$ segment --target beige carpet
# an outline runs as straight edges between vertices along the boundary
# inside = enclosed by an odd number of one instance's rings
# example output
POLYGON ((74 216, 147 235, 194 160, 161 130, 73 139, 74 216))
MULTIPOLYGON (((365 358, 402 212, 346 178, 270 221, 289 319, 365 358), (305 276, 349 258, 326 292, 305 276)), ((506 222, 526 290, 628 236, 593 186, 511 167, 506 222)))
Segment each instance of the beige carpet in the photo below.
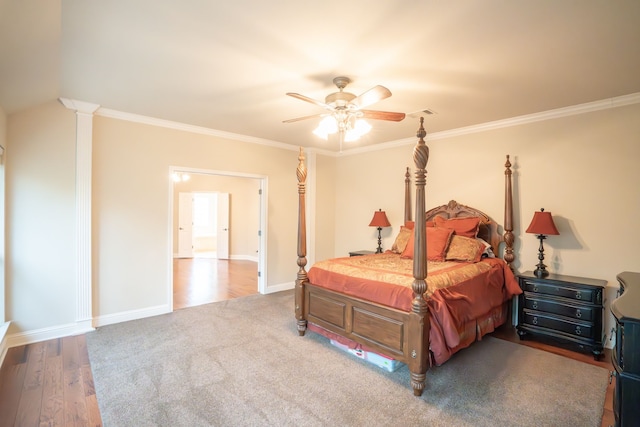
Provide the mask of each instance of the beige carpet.
POLYGON ((86 335, 99 405, 105 426, 337 426, 388 426, 411 425, 449 426, 600 426, 608 375, 607 370, 513 343, 489 337, 460 352, 445 364, 429 371, 424 396, 413 397, 406 366, 391 374, 336 348, 313 332, 299 338, 295 327, 292 290, 269 295, 257 295, 182 310, 166 315, 103 327, 86 335))

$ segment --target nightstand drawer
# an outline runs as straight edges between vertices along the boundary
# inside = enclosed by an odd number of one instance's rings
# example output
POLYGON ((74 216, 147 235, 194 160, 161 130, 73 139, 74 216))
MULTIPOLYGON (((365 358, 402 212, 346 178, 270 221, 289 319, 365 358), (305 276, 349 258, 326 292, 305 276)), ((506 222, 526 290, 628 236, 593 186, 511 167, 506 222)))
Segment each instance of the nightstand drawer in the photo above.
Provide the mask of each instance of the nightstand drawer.
POLYGON ((592 324, 575 321, 567 318, 563 318, 536 311, 525 309, 523 315, 523 320, 525 325, 531 325, 536 327, 545 328, 571 335, 575 337, 587 339, 595 339, 594 332, 594 328, 592 324))
POLYGON ((524 291, 534 293, 561 297, 589 303, 598 303, 596 290, 592 288, 584 288, 569 286, 564 286, 560 284, 548 283, 540 282, 532 280, 522 280, 522 287, 524 291))
POLYGON ((557 314, 587 322, 591 322, 602 316, 602 309, 586 305, 574 304, 569 303, 565 300, 541 297, 539 294, 525 292, 524 307, 526 309, 557 314))

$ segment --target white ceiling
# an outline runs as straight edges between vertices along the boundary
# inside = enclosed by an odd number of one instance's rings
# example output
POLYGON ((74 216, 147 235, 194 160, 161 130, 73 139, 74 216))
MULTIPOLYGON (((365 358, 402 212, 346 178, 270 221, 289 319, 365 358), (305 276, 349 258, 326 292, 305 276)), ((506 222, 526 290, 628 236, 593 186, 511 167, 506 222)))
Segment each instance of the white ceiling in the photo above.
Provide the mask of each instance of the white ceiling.
MULTIPOLYGON (((335 90, 331 79, 342 74, 354 80, 347 90, 358 95, 378 83, 390 89, 393 96, 367 108, 410 113, 429 108, 438 114, 426 117, 427 132, 442 131, 640 92, 640 0, 589 1, 585 0, 354 0, 346 1, 272 0, 236 0, 222 2, 207 0, 0 0, 0 104, 8 114, 60 97, 98 104, 105 108, 290 144, 338 150, 338 141, 323 141, 311 133, 318 121, 310 120, 283 125, 282 120, 323 112, 316 106, 284 95, 292 91, 320 100, 335 90)), ((401 122, 372 121, 373 131, 358 142, 345 144, 347 148, 405 139, 415 135, 417 119, 410 117, 401 122)))

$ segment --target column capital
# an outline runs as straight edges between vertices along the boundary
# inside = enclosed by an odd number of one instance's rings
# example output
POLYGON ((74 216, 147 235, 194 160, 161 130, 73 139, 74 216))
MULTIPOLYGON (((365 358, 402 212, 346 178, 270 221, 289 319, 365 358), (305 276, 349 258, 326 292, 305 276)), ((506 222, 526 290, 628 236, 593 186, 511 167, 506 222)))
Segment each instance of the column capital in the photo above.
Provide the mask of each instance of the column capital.
POLYGON ((82 101, 65 98, 59 98, 59 101, 67 108, 75 111, 78 113, 88 114, 92 115, 100 106, 99 104, 90 103, 82 101))

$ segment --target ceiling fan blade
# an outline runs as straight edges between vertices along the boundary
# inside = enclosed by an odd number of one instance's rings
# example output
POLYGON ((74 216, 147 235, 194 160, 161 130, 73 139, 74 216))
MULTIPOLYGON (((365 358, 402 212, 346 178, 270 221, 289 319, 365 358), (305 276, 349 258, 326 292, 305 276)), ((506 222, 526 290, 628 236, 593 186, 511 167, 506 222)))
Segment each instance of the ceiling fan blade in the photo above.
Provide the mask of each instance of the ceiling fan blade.
POLYGON ((391 112, 382 111, 364 110, 360 110, 364 118, 379 120, 396 121, 402 121, 405 117, 405 113, 391 112))
POLYGON ((332 109, 334 108, 327 104, 297 93, 286 93, 286 95, 305 101, 316 105, 328 110, 334 110, 332 109))
POLYGON ((328 114, 314 114, 316 115, 312 115, 295 118, 282 121, 284 122, 282 123, 291 123, 308 119, 324 117, 328 114))
POLYGON ((383 86, 378 85, 363 93, 351 101, 349 102, 355 105, 359 108, 363 108, 377 102, 387 98, 392 95, 389 89, 383 86))

